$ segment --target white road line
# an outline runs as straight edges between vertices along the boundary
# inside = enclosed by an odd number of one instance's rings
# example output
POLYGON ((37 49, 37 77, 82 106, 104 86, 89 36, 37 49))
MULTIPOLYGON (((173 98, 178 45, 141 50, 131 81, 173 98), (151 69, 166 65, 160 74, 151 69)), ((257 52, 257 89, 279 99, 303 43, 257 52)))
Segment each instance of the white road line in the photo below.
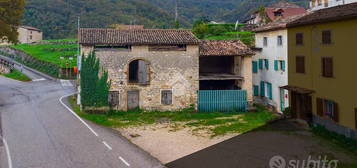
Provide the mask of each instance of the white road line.
POLYGON ((32 80, 34 82, 43 81, 47 79, 41 78, 40 79, 36 79, 32 80))
POLYGON ((130 165, 127 161, 120 156, 119 155, 119 159, 125 164, 129 167, 130 165))
POLYGON ((7 142, 4 137, 3 139, 2 137, 2 140, 4 144, 7 156, 8 162, 8 167, 11 168, 12 168, 12 161, 9 149, 7 142))
POLYGON ((74 93, 71 94, 63 96, 59 99, 60 103, 69 111, 84 124, 94 135, 98 137, 98 135, 89 125, 76 114, 73 110, 63 103, 62 99, 69 96, 76 94, 74 93))
POLYGON ((102 141, 103 144, 110 150, 112 150, 112 147, 111 146, 106 143, 108 142, 102 141))

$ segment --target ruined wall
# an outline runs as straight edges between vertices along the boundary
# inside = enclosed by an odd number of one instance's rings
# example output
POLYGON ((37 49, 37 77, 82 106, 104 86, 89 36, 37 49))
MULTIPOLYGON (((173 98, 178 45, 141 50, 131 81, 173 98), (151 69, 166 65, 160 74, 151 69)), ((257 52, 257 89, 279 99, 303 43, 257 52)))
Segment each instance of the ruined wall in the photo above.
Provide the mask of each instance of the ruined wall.
POLYGON ((236 56, 234 57, 235 63, 235 70, 234 70, 236 74, 240 74, 244 79, 240 83, 241 89, 247 91, 247 98, 248 102, 252 102, 253 100, 252 81, 252 57, 250 56, 236 56))
MULTIPOLYGON (((155 109, 162 110, 173 110, 185 108, 197 103, 197 91, 199 88, 199 50, 197 45, 187 45, 187 51, 149 51, 147 46, 132 46, 131 51, 121 51, 114 49, 100 49, 96 50, 96 55, 101 61, 101 65, 108 70, 109 78, 112 82, 111 91, 119 91, 119 105, 117 108, 121 110, 127 110, 127 91, 132 90, 139 90, 139 100, 140 108, 147 110, 151 110, 155 109), (141 59, 150 62, 150 84, 146 86, 128 83, 128 67, 130 62, 137 59, 141 59), (172 105, 161 105, 161 90, 172 90, 173 97, 173 101, 172 105)), ((81 46, 81 52, 87 54, 94 48, 90 46, 81 46)))

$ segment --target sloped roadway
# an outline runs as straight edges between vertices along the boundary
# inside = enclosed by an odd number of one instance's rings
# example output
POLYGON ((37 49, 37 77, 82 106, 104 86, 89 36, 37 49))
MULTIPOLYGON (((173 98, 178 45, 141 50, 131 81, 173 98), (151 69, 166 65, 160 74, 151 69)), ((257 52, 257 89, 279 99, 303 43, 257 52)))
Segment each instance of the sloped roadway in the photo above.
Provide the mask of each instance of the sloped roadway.
MULTIPOLYGON (((163 167, 160 162, 141 149, 132 144, 115 131, 82 120, 66 107, 66 98, 63 97, 74 92, 74 88, 66 82, 56 81, 43 78, 29 82, 20 82, 0 76, 0 133, 2 141, 0 141, 0 167, 3 168, 107 168, 125 168, 129 167, 138 168, 156 168, 163 167), (61 97, 64 104, 61 103, 61 97)), ((31 76, 38 78, 36 75, 31 76)))

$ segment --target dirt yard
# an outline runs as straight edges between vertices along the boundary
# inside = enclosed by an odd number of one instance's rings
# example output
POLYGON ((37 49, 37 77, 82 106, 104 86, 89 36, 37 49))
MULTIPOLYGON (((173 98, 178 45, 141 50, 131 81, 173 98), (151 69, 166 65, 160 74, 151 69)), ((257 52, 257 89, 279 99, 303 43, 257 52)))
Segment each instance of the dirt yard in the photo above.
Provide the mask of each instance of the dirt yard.
POLYGON ((184 127, 185 123, 162 123, 164 124, 159 124, 143 126, 126 128, 122 128, 118 129, 122 134, 132 142, 151 154, 151 155, 155 157, 165 164, 193 153, 238 135, 238 133, 221 136, 211 137, 211 133, 205 129, 194 127, 184 127))

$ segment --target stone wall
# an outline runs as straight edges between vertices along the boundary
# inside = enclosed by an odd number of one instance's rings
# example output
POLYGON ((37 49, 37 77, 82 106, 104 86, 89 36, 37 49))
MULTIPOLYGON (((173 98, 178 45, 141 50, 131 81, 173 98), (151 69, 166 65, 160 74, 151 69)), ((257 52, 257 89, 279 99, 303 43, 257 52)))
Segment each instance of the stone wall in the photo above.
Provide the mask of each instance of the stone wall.
POLYGON ((357 141, 357 131, 356 129, 352 129, 341 125, 334 122, 320 117, 316 115, 313 115, 313 122, 320 125, 325 126, 326 129, 332 131, 350 138, 356 139, 357 141))
MULTIPOLYGON (((196 105, 197 101, 197 91, 199 88, 199 50, 197 45, 187 45, 187 51, 149 51, 147 46, 132 46, 131 51, 121 51, 113 49, 100 49, 96 50, 96 55, 101 61, 101 65, 108 71, 110 80, 112 81, 111 91, 119 91, 119 104, 117 109, 123 110, 127 110, 127 92, 131 90, 139 90, 140 99, 139 100, 140 108, 147 110, 174 110, 186 108, 193 104, 196 105), (137 59, 145 60, 149 62, 150 70, 150 84, 146 86, 128 83, 128 67, 130 62, 137 59), (161 90, 172 90, 173 96, 173 101, 172 105, 161 105, 161 90)), ((81 50, 85 55, 92 51, 94 47, 88 46, 81 46, 81 50)))
POLYGON ((9 66, 4 65, 0 63, 0 73, 1 73, 5 74, 10 73, 11 70, 9 66))

